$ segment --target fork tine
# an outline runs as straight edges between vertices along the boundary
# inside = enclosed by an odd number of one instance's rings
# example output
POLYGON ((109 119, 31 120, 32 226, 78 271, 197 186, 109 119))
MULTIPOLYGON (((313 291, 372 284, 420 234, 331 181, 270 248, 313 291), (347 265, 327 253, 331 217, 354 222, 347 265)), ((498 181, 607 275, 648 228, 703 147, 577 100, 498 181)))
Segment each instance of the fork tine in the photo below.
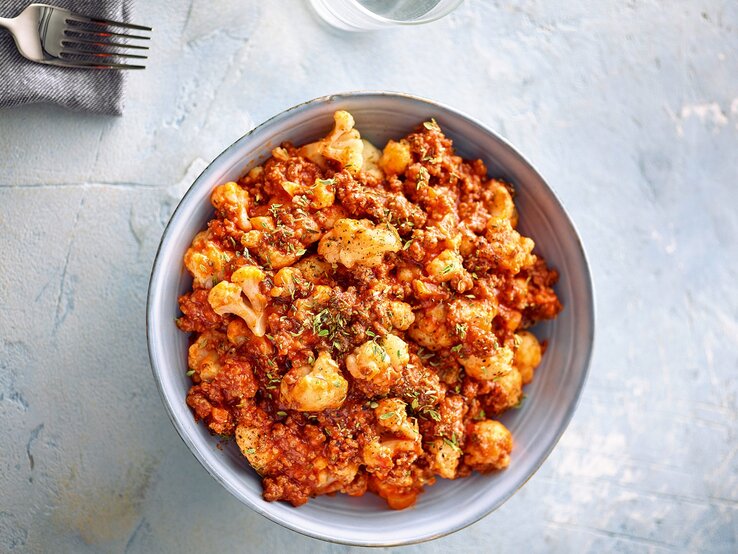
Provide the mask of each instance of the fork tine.
POLYGON ((68 27, 64 30, 64 34, 75 33, 83 36, 96 37, 119 37, 132 39, 151 40, 150 36, 128 34, 124 33, 119 33, 108 31, 103 32, 99 31, 94 31, 81 26, 77 27, 71 26, 73 27, 68 27))
POLYGON ((75 14, 72 15, 68 16, 67 20, 77 21, 82 23, 106 26, 112 26, 130 29, 146 31, 152 31, 153 29, 149 27, 110 20, 98 18, 91 18, 75 14))
POLYGON ((44 62, 53 65, 75 68, 104 69, 132 69, 141 70, 146 68, 146 66, 140 65, 134 65, 114 63, 96 62, 89 62, 70 60, 57 60, 59 61, 48 62, 44 62))
POLYGON ((87 50, 83 50, 70 48, 66 48, 59 53, 62 55, 68 55, 92 57, 105 57, 103 58, 112 57, 129 58, 142 59, 147 59, 148 56, 140 55, 105 52, 95 52, 87 50))
POLYGON ((111 41, 95 41, 87 40, 80 38, 70 36, 61 40, 63 46, 65 43, 82 44, 103 47, 110 47, 125 48, 141 50, 149 50, 148 46, 135 45, 111 41))

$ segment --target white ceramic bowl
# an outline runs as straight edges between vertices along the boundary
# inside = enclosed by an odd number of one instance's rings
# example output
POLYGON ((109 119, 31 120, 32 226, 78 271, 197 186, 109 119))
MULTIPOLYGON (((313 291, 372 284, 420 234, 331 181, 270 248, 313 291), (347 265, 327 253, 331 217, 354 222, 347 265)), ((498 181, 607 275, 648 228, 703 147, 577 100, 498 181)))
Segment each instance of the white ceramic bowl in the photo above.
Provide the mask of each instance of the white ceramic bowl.
POLYGON ((290 109, 270 119, 231 145, 202 173, 182 199, 163 234, 150 279, 147 313, 148 345, 154 376, 171 420, 186 444, 210 474, 238 499, 257 512, 286 527, 320 539, 356 545, 396 545, 424 541, 459 530, 496 509, 527 481, 550 453, 572 417, 586 377, 593 342, 594 318, 592 285, 583 247, 574 227, 557 198, 534 168, 509 144, 480 123, 446 106, 403 94, 379 92, 357 92, 319 98, 290 109), (548 348, 533 383, 525 388, 528 398, 521 409, 506 412, 501 419, 512 432, 515 444, 510 465, 505 471, 450 481, 441 479, 419 496, 416 506, 402 511, 390 511, 382 500, 370 493, 356 499, 345 495, 319 497, 298 508, 279 502, 264 502, 260 480, 233 443, 221 450, 203 424, 197 424, 184 400, 191 381, 186 375, 188 338, 172 322, 179 315, 177 297, 189 289, 192 282, 183 267, 182 258, 192 239, 214 214, 208 198, 215 185, 238 178, 244 171, 268 158, 272 148, 287 140, 299 145, 324 136, 332 125, 332 113, 340 108, 352 112, 361 135, 380 147, 390 138, 402 137, 423 121, 435 118, 463 157, 484 159, 492 176, 502 177, 515 185, 522 233, 533 238, 538 250, 561 274, 556 290, 565 308, 556 320, 535 327, 537 336, 548 339, 548 348))

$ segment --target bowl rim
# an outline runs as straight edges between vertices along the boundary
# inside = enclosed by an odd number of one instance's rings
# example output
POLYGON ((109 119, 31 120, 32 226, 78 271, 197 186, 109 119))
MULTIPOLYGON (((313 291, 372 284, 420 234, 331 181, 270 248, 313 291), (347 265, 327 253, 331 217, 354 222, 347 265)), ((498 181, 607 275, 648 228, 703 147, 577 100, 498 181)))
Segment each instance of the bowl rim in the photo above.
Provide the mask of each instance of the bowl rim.
POLYGON ((475 118, 446 104, 408 93, 382 90, 358 90, 320 96, 290 107, 267 119, 236 140, 214 158, 192 183, 179 201, 163 230, 150 273, 146 307, 146 332, 148 353, 153 377, 170 421, 191 453, 214 479, 234 497, 260 515, 286 528, 306 536, 337 544, 371 547, 386 547, 417 544, 443 537, 462 530, 478 522, 500 507, 525 485, 546 461, 568 427, 581 401, 582 392, 588 381, 595 341, 596 313, 594 285, 587 255, 579 231, 558 196, 532 163, 514 146, 506 139, 475 118), (156 285, 167 274, 160 264, 161 252, 169 236, 173 222, 199 183, 208 180, 211 173, 215 173, 220 161, 256 133, 292 115, 313 105, 339 101, 358 97, 369 101, 377 97, 393 97, 420 103, 449 112, 465 122, 492 136, 521 160, 542 183, 556 206, 566 218, 576 239, 576 247, 581 258, 585 287, 587 317, 593 324, 587 328, 586 351, 583 358, 584 369, 575 391, 574 400, 567 410, 554 437, 528 475, 513 489, 460 526, 423 534, 410 540, 368 541, 330 536, 282 519, 238 491, 222 478, 196 446, 175 416, 171 400, 165 393, 162 382, 162 369, 155 353, 152 308, 156 285))

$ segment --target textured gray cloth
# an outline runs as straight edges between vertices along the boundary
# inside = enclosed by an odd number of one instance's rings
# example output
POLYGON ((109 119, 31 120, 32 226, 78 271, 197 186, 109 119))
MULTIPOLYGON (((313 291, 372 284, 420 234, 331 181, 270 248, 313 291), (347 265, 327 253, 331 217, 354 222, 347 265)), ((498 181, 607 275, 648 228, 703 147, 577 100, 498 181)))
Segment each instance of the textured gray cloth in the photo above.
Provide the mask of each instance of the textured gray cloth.
MULTIPOLYGON (((53 103, 73 110, 120 115, 123 109, 125 72, 113 70, 93 70, 62 68, 30 62, 19 54, 10 32, 0 27, 0 108, 35 103, 53 103)), ((129 21, 131 0, 52 0, 45 3, 74 11, 87 16, 96 16, 119 21, 129 21)), ((16 17, 33 0, 0 0, 0 17, 16 17)))

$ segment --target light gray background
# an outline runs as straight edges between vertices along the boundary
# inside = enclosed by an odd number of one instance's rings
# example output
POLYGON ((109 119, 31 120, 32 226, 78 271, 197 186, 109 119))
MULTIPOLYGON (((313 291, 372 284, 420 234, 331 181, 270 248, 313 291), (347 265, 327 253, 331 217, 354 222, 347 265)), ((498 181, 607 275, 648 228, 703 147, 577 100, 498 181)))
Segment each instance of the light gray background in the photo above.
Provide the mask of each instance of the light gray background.
POLYGON ((598 336, 590 377, 574 420, 554 453, 529 483, 499 510, 464 532, 401 552, 736 551, 738 539, 738 348, 738 4, 733 0, 468 1, 450 17, 427 26, 348 36, 321 26, 301 1, 138 1, 137 20, 156 27, 149 69, 130 75, 127 106, 122 119, 83 115, 45 106, 0 111, 0 451, 0 552, 342 552, 348 549, 299 536, 255 515, 228 495, 195 461, 170 425, 156 391, 147 359, 144 324, 147 278, 162 229, 178 199, 206 163, 255 124, 292 105, 316 96, 351 89, 392 89, 429 97, 466 111, 507 137, 541 170, 570 212, 589 252, 597 294, 598 336))

